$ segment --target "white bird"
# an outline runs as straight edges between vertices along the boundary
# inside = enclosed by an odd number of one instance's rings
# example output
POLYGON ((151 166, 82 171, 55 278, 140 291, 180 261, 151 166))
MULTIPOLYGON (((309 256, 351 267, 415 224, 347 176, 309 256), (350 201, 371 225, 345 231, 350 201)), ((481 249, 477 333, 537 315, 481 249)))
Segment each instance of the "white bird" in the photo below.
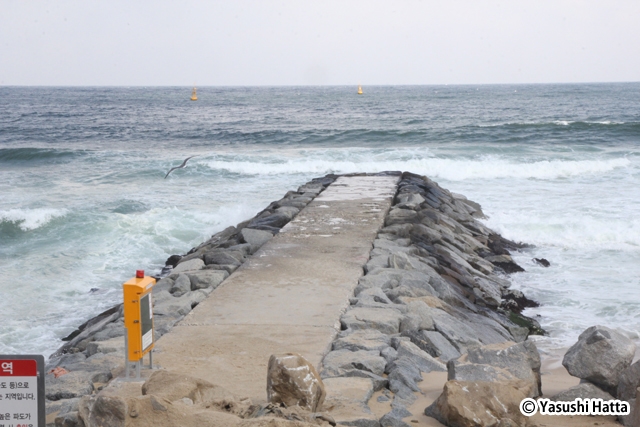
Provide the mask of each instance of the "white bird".
POLYGON ((170 173, 176 169, 184 168, 185 167, 188 160, 196 156, 190 156, 183 161, 182 164, 169 170, 165 176, 165 180, 167 178, 170 173))

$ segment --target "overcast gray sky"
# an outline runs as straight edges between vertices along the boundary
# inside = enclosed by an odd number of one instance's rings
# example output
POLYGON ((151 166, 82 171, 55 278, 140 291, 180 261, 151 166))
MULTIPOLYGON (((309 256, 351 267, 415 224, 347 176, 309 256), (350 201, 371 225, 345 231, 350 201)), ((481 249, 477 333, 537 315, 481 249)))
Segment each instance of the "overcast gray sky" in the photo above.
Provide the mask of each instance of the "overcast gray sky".
POLYGON ((222 85, 460 84, 640 81, 640 0, 590 0, 418 1, 414 0, 372 1, 237 0, 231 1, 94 0, 0 0, 0 85, 222 85))

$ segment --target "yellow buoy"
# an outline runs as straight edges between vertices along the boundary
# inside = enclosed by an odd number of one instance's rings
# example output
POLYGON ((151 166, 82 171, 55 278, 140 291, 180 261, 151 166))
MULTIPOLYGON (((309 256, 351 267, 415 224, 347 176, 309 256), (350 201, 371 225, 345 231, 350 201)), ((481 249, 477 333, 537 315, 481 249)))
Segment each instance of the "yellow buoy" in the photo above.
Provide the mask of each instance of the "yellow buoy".
POLYGON ((358 85, 358 89, 357 94, 362 95, 363 93, 361 85, 358 85))
POLYGON ((194 87, 192 91, 192 94, 190 100, 192 101, 196 101, 198 100, 196 92, 196 87, 194 87))

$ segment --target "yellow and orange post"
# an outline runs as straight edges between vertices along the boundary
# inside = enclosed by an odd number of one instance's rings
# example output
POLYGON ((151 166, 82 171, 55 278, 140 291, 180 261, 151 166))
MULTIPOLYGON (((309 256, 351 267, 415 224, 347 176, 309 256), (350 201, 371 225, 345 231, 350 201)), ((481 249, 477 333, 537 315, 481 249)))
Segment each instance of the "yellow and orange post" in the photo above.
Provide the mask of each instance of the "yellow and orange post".
POLYGON ((129 363, 133 362, 137 363, 137 378, 140 378, 140 369, 143 358, 146 354, 149 354, 150 360, 150 368, 153 368, 152 353, 155 344, 154 335, 152 301, 152 289, 156 282, 154 278, 144 275, 144 270, 136 270, 136 276, 123 284, 124 309, 126 376, 129 377, 129 363))

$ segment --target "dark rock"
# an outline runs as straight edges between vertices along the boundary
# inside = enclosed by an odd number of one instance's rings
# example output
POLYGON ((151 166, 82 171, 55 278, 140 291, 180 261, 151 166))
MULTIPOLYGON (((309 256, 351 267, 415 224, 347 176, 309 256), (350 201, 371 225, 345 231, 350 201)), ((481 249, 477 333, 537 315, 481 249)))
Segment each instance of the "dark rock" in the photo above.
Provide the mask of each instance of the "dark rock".
POLYGON ((548 267, 550 266, 550 262, 547 260, 543 258, 533 258, 533 261, 540 265, 544 267, 548 267))
POLYGON ((261 218, 257 218, 251 221, 248 226, 250 228, 257 228, 266 226, 276 228, 278 229, 282 227, 287 224, 290 220, 289 216, 283 213, 277 212, 261 218))
POLYGON ((122 304, 118 304, 87 321, 71 334, 63 339, 63 341, 69 341, 55 352, 51 357, 55 357, 68 352, 73 348, 78 346, 82 341, 86 340, 94 334, 104 328, 108 324, 120 318, 122 304))
POLYGON ((509 250, 517 250, 529 247, 531 246, 526 244, 521 243, 517 243, 503 237, 497 234, 490 234, 488 237, 488 241, 487 245, 492 252, 497 255, 510 255, 509 250))
POLYGON ((179 255, 171 255, 165 262, 165 266, 170 266, 175 268, 181 259, 183 257, 179 255))
POLYGON ((518 326, 523 327, 528 329, 531 335, 546 335, 546 332, 535 319, 531 318, 515 312, 511 311, 503 311, 506 317, 512 322, 518 326))
POLYGON ((505 263, 501 263, 497 262, 493 264, 497 267, 498 267, 504 271, 505 273, 510 274, 519 272, 523 272, 526 270, 514 262, 505 263))
POLYGON ((525 308, 539 307, 540 304, 526 297, 521 291, 513 289, 507 289, 502 292, 502 296, 503 300, 501 304, 501 308, 509 310, 517 313, 521 313, 525 308))

